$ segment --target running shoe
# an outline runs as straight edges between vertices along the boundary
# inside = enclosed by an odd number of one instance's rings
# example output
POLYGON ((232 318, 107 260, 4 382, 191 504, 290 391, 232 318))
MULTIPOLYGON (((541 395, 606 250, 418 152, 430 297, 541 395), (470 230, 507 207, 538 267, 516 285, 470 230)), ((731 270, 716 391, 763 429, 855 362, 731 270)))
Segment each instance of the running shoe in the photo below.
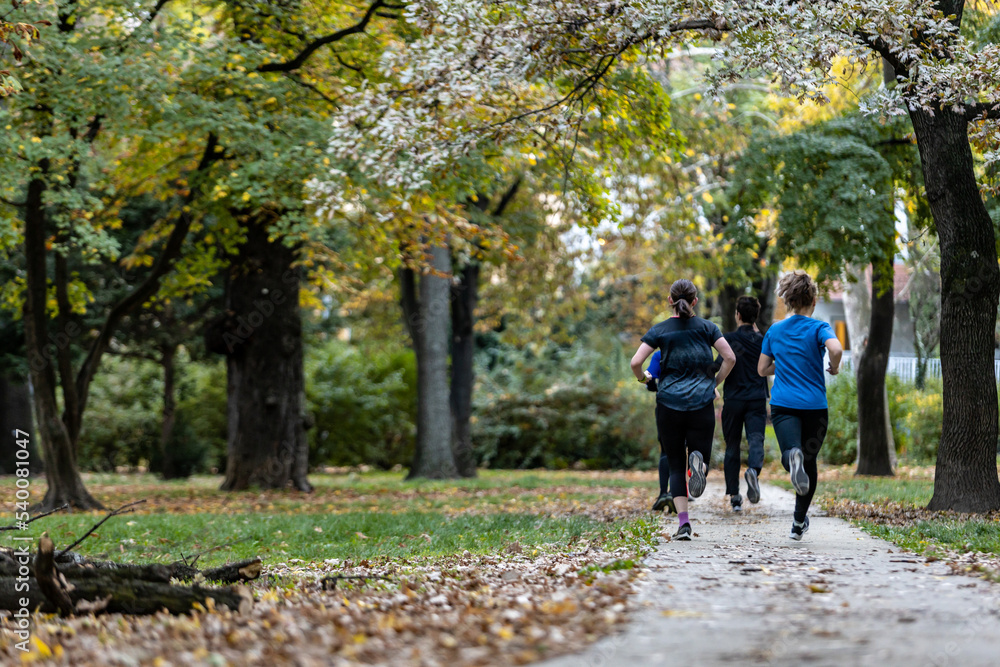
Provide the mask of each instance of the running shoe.
POLYGON ((802 538, 803 534, 809 530, 809 519, 807 515, 802 523, 793 520, 792 527, 789 536, 791 540, 800 541, 802 538))
POLYGON ((676 533, 672 536, 674 540, 685 541, 690 541, 692 538, 692 529, 690 523, 685 523, 684 525, 680 526, 676 533))
POLYGON ((736 494, 731 497, 731 504, 733 512, 742 512, 742 497, 740 494, 736 494))
POLYGON ((690 477, 688 487, 689 495, 695 498, 700 497, 704 492, 706 485, 706 478, 704 470, 704 460, 702 454, 697 451, 693 451, 689 457, 690 477))
POLYGON ((760 489, 758 477, 756 470, 749 468, 746 471, 744 476, 747 484, 747 497, 750 502, 754 504, 758 503, 760 499, 760 489))
POLYGON ((667 513, 676 514, 677 512, 672 494, 666 493, 661 493, 654 503, 652 510, 657 511, 667 510, 667 513))
POLYGON ((800 448, 794 448, 790 454, 790 481, 797 494, 802 495, 807 495, 810 489, 810 482, 807 474, 804 469, 804 456, 800 448))

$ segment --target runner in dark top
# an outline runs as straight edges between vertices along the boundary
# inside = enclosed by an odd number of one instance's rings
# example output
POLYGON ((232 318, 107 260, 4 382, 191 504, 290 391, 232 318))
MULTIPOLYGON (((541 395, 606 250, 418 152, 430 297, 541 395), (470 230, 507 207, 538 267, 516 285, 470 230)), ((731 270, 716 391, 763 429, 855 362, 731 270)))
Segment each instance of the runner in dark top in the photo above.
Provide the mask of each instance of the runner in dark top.
POLYGON ((676 315, 657 324, 644 335, 640 346, 631 361, 632 372, 640 382, 646 383, 648 379, 642 369, 645 360, 658 348, 661 353, 656 412, 658 437, 661 445, 661 460, 666 457, 669 468, 669 481, 663 477, 661 467, 660 494, 653 509, 662 509, 670 497, 677 508, 680 526, 674 537, 680 540, 691 540, 692 531, 688 516, 687 493, 696 498, 703 493, 705 486, 706 461, 710 459, 715 420, 713 402, 718 396, 716 386, 725 379, 735 363, 735 356, 717 326, 706 320, 694 316, 694 307, 697 303, 697 289, 690 280, 681 279, 671 285, 669 302, 676 315), (718 372, 714 372, 713 346, 724 359, 718 372), (691 469, 691 477, 687 486, 685 478, 688 465, 691 469))
POLYGON ((763 337, 755 326, 760 309, 759 300, 750 296, 742 296, 737 300, 736 311, 737 330, 724 334, 736 356, 736 364, 724 383, 724 405, 721 418, 726 448, 724 467, 726 494, 730 496, 733 511, 742 511, 742 498, 739 487, 740 447, 744 430, 748 441, 748 465, 745 475, 747 486, 747 496, 751 503, 759 503, 760 491, 758 479, 764 460, 764 440, 766 421, 767 379, 758 375, 757 368, 763 337))

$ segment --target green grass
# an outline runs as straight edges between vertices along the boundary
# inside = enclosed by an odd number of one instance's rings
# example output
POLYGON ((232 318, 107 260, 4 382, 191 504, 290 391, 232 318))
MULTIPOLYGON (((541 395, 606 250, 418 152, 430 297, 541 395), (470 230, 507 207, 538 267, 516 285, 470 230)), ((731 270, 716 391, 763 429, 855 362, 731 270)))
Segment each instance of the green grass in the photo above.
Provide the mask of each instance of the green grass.
MULTIPOLYGON (((582 537, 617 537, 618 528, 581 517, 549 519, 529 515, 505 513, 451 517, 431 512, 407 512, 398 514, 360 513, 330 515, 248 514, 201 514, 179 515, 159 514, 117 517, 109 521, 84 543, 80 550, 91 556, 101 556, 121 561, 171 561, 218 545, 232 543, 230 547, 202 558, 205 564, 256 556, 271 562, 297 558, 313 562, 333 558, 348 560, 448 555, 468 550, 474 553, 493 553, 514 542, 519 542, 528 548, 547 545, 559 547, 582 537)), ((95 522, 91 516, 71 516, 49 523, 45 528, 57 545, 67 545, 95 522)))
POLYGON ((933 493, 933 479, 912 479, 868 477, 822 482, 819 486, 818 493, 824 498, 846 498, 865 503, 884 501, 902 502, 921 507, 926 506, 933 493))
MULTIPOLYGON (((657 520, 644 516, 606 521, 563 510, 552 516, 549 508, 592 507, 615 496, 614 489, 655 486, 654 482, 625 474, 530 471, 483 472, 476 480, 406 482, 396 473, 310 475, 316 490, 313 494, 279 491, 220 492, 220 477, 200 476, 187 480, 164 482, 150 475, 87 474, 88 489, 110 508, 145 497, 149 502, 136 513, 111 518, 76 550, 88 556, 127 562, 169 562, 222 545, 231 545, 204 555, 199 562, 203 567, 257 555, 270 564, 295 559, 321 562, 330 558, 345 561, 400 559, 463 553, 499 553, 516 541, 527 551, 562 549, 580 540, 594 541, 610 551, 624 546, 633 554, 645 553, 657 539, 657 520)), ((34 522, 27 533, 37 538, 46 530, 58 548, 68 545, 100 519, 101 513, 71 514, 62 513, 34 522)), ((13 479, 0 480, 0 497, 14 497, 13 479)), ((35 500, 44 492, 44 480, 36 480, 31 487, 35 500)), ((11 546, 9 531, 0 543, 11 546)))
MULTIPOLYGON (((903 526, 886 525, 866 520, 853 520, 856 524, 872 535, 892 542, 904 548, 933 556, 941 547, 961 552, 975 551, 1000 555, 1000 517, 984 516, 958 517, 952 514, 942 514, 929 519, 915 521, 903 526)), ((895 501, 915 508, 925 508, 933 493, 933 480, 928 476, 884 478, 870 477, 853 477, 845 470, 845 476, 830 480, 820 480, 815 500, 824 505, 839 499, 849 499, 860 503, 877 505, 895 501)), ((790 489, 791 485, 785 477, 769 478, 770 483, 790 489)))
POLYGON ((857 522, 870 534, 893 542, 903 547, 919 553, 935 554, 936 547, 943 547, 961 552, 971 551, 996 554, 1000 554, 1000 522, 977 519, 961 520, 943 519, 930 521, 921 521, 909 526, 901 527, 880 525, 865 521, 857 522))

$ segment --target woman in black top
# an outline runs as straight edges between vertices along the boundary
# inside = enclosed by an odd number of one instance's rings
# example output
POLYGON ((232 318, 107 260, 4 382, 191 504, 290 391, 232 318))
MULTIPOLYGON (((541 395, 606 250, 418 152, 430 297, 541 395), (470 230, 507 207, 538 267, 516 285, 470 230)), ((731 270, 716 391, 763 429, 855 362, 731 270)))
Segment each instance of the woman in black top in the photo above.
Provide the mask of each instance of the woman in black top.
POLYGON ((692 531, 688 518, 687 495, 698 498, 705 489, 706 461, 710 459, 715 424, 714 399, 718 397, 717 387, 727 376, 735 363, 735 354, 716 325, 694 315, 694 307, 697 303, 697 289, 690 280, 681 279, 671 285, 669 302, 676 315, 653 326, 642 338, 642 342, 630 364, 637 379, 645 383, 649 379, 642 369, 645 360, 658 348, 661 354, 656 414, 658 436, 661 447, 661 463, 667 463, 670 471, 669 489, 665 475, 661 474, 659 495, 653 510, 661 509, 672 500, 678 512, 680 527, 675 535, 675 539, 690 540, 692 531), (721 367, 715 374, 713 348, 718 351, 722 359, 721 367), (690 463, 691 471, 689 487, 685 488, 686 469, 690 463))

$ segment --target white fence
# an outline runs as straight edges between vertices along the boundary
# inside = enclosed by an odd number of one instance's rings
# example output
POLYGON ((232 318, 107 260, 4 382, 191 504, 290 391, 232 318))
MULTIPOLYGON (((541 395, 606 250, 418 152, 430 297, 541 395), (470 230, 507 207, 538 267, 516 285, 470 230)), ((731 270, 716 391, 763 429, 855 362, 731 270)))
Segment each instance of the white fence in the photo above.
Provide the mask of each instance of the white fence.
MULTIPOLYGON (((896 357, 890 356, 887 368, 887 372, 907 382, 914 382, 916 378, 918 361, 916 357, 896 357)), ((941 378, 941 363, 939 358, 932 358, 927 360, 927 378, 941 378)), ((844 368, 851 368, 851 351, 845 351, 842 362, 844 368)), ((1000 360, 994 360, 995 377, 1000 384, 1000 360)))

